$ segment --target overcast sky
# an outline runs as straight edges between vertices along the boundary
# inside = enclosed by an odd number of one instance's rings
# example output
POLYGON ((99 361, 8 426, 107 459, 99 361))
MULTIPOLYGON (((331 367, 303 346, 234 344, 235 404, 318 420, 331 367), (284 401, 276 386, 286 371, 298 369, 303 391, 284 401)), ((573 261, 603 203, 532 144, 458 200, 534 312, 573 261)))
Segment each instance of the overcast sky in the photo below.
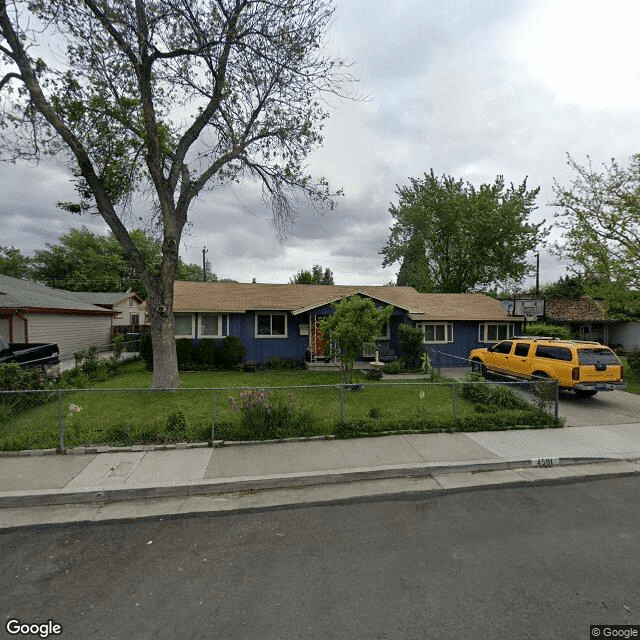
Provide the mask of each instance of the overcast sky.
MULTIPOLYGON (((309 160, 312 171, 346 192, 334 213, 322 216, 301 210, 291 236, 283 245, 275 239, 268 211, 248 186, 206 194, 192 207, 190 231, 184 236, 181 254, 185 261, 201 263, 205 245, 215 274, 245 282, 287 282, 296 271, 319 263, 333 270, 336 284, 384 284, 395 279, 399 264, 382 269, 380 251, 386 241, 392 220, 387 208, 396 200, 396 187, 431 170, 462 178, 478 186, 502 174, 507 182, 520 183, 527 175, 530 187, 541 186, 535 220, 554 217, 551 207, 553 178, 567 185, 571 177, 566 162, 567 151, 581 163, 589 155, 596 166, 614 157, 625 163, 630 155, 639 151, 640 95, 640 51, 637 46, 640 2, 633 0, 419 0, 336 0, 335 18, 329 37, 331 49, 354 61, 360 89, 371 96, 370 101, 336 103, 325 131, 325 145, 309 160)), ((32 167, 2 164, 0 170, 0 244, 20 248, 27 256, 72 228, 84 225, 97 232, 107 232, 98 219, 73 216, 55 208, 55 202, 75 198, 65 170, 49 164, 32 167)), ((550 282, 566 272, 566 268, 541 250, 541 282, 550 282)))

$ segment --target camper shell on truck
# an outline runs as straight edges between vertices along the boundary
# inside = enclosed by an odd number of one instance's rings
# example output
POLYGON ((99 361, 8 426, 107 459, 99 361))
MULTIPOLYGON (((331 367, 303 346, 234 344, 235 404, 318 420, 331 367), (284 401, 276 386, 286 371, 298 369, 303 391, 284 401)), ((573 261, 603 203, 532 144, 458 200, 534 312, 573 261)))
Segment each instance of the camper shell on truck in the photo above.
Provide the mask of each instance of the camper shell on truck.
POLYGON ((499 342, 489 348, 475 349, 470 352, 469 357, 472 369, 483 374, 489 372, 524 379, 539 379, 544 378, 556 380, 561 389, 572 390, 578 397, 592 397, 599 391, 620 390, 624 389, 623 367, 615 353, 608 347, 596 342, 565 340, 542 336, 518 336, 499 342))

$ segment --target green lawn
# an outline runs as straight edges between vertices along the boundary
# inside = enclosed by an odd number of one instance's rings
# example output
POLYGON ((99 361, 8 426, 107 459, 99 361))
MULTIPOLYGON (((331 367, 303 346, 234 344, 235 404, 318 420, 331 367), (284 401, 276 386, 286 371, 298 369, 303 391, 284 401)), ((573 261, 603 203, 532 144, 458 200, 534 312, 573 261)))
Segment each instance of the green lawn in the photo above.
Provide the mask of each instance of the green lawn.
MULTIPOLYGON (((185 372, 181 374, 182 389, 175 391, 153 391, 149 389, 152 378, 139 361, 123 365, 119 375, 90 389, 67 391, 61 399, 21 413, 0 427, 0 449, 54 448, 59 444, 58 410, 64 426, 64 442, 66 447, 107 444, 160 443, 179 441, 204 441, 214 439, 238 440, 340 434, 340 429, 349 428, 343 435, 354 435, 363 431, 375 433, 408 428, 435 430, 455 428, 461 421, 470 424, 486 422, 487 414, 479 415, 477 406, 459 397, 455 399, 456 423, 452 402, 453 382, 429 383, 423 380, 384 382, 369 382, 359 372, 355 372, 357 388, 340 390, 340 372, 275 371, 255 372, 185 372), (246 389, 268 389, 263 399, 252 395, 246 389), (244 402, 247 407, 244 412, 233 409, 244 402), (258 406, 250 409, 250 402, 258 406)), ((521 411, 513 415, 510 422, 521 423, 529 419, 521 411)))

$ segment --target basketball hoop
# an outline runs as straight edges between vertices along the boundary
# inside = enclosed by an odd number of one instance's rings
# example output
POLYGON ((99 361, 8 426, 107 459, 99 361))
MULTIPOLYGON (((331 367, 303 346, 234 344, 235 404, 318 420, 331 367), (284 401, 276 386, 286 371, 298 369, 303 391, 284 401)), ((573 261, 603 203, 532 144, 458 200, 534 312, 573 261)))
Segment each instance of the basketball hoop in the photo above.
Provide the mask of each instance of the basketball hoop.
POLYGON ((532 321, 544 315, 545 311, 545 303, 543 299, 514 299, 513 316, 523 316, 527 322, 532 321))
POLYGON ((536 322, 538 318, 538 316, 536 315, 525 315, 524 317, 527 324, 536 322))

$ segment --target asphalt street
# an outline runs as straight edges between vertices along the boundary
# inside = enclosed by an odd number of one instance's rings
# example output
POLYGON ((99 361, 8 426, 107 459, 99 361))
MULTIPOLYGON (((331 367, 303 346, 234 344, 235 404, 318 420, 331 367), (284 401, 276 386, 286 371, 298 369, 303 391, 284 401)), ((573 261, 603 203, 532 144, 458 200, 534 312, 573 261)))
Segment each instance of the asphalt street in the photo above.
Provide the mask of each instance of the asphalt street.
POLYGON ((412 500, 396 499, 372 503, 276 510, 261 513, 188 517, 153 521, 49 527, 2 533, 0 567, 5 585, 0 599, 3 621, 17 619, 26 624, 51 621, 62 626, 61 638, 162 638, 279 639, 319 638, 358 639, 543 638, 588 639, 590 624, 640 624, 640 478, 634 477, 551 486, 484 490, 412 500))

